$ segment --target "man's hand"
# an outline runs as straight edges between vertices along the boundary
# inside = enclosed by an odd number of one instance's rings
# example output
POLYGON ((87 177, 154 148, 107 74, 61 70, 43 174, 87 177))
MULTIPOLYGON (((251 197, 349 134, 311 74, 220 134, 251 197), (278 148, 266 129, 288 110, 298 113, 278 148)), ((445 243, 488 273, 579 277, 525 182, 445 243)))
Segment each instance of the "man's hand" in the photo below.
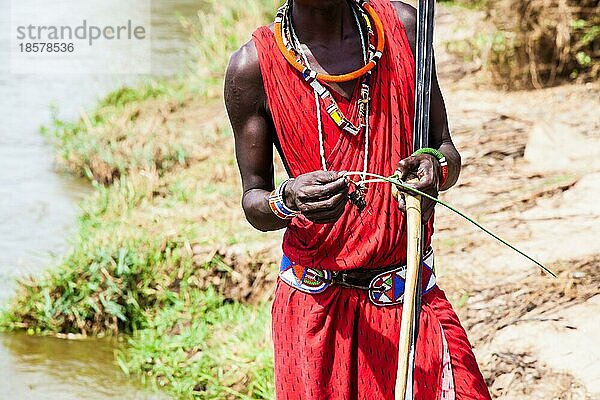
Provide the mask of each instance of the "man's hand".
MULTIPOLYGON (((408 178, 415 177, 420 181, 412 186, 432 196, 438 197, 439 183, 441 179, 441 172, 439 162, 434 156, 427 154, 420 154, 415 156, 411 156, 399 162, 396 172, 401 180, 405 182, 408 178)), ((436 203, 428 199, 422 199, 422 219, 425 224, 431 218, 436 203)), ((405 211, 406 206, 404 196, 401 194, 397 197, 400 210, 405 211)))
POLYGON ((316 171, 301 175, 286 185, 284 193, 285 202, 287 206, 294 210, 298 210, 310 221, 321 224, 336 222, 341 216, 344 211, 348 198, 348 183, 343 174, 339 172, 327 171, 316 171))

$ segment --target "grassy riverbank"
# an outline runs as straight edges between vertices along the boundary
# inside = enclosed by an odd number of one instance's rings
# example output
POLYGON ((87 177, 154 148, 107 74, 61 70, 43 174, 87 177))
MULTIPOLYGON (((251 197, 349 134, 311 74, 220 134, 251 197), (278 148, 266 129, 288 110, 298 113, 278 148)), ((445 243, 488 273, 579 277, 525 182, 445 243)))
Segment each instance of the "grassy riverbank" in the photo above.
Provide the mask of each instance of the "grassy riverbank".
POLYGON ((25 330, 32 334, 119 335, 129 343, 117 358, 124 371, 155 383, 177 397, 197 397, 207 399, 242 398, 270 398, 272 394, 272 369, 267 302, 272 284, 277 237, 258 234, 246 224, 239 206, 240 188, 233 153, 233 144, 220 97, 222 79, 229 54, 250 36, 252 28, 272 19, 276 4, 270 0, 254 0, 243 3, 208 1, 200 21, 186 24, 193 38, 196 64, 187 79, 144 83, 136 87, 116 90, 99 101, 96 109, 73 122, 57 120, 43 131, 56 147, 61 168, 89 179, 96 192, 83 202, 78 220, 78 233, 72 240, 72 250, 44 276, 23 281, 8 310, 2 315, 0 325, 7 330, 25 330))
MULTIPOLYGON (((233 141, 220 98, 221 82, 228 55, 248 37, 253 27, 272 19, 276 4, 270 0, 250 0, 245 2, 206 0, 206 11, 199 24, 187 24, 196 46, 194 71, 183 80, 148 82, 133 88, 120 88, 99 101, 97 108, 75 121, 55 121, 44 132, 55 145, 61 168, 90 180, 96 191, 81 206, 78 232, 72 239, 72 249, 48 274, 22 282, 8 310, 0 316, 0 329, 24 330, 31 334, 117 336, 126 343, 116 360, 124 371, 136 378, 152 382, 177 398, 225 399, 271 398, 273 393, 268 304, 279 248, 279 235, 257 233, 245 222, 240 206, 240 185, 233 155, 233 141)), ((480 233, 443 211, 437 214, 439 281, 453 299, 475 346, 487 382, 495 397, 524 399, 576 397, 577 379, 588 379, 590 388, 596 389, 593 371, 581 369, 581 365, 594 365, 586 332, 597 332, 586 317, 598 309, 591 301, 597 292, 598 248, 589 233, 599 226, 591 211, 595 199, 584 200, 598 180, 596 175, 577 183, 579 171, 565 183, 564 174, 531 172, 523 159, 529 135, 542 122, 558 119, 568 121, 584 136, 598 132, 596 86, 568 86, 545 91, 508 93, 468 86, 457 78, 454 89, 446 92, 453 134, 463 154, 464 167, 458 187, 443 197, 487 222, 504 237, 511 238, 550 262, 575 252, 577 258, 550 267, 560 273, 559 281, 535 275, 523 280, 519 278, 526 269, 521 258, 509 258, 492 240, 481 240, 480 233), (519 343, 530 339, 532 348, 556 348, 544 337, 559 338, 565 345, 559 359, 516 346, 501 335, 524 326, 529 330, 518 331, 519 343), (541 318, 548 309, 563 312, 557 317, 541 318), (547 324, 568 320, 569 328, 547 324)), ((481 12, 467 14, 476 24, 454 18, 467 8, 449 7, 453 18, 443 18, 437 28, 451 37, 457 25, 472 28, 456 40, 477 36, 481 12)), ((464 63, 448 57, 439 67, 445 88, 451 73, 463 73, 464 63)))

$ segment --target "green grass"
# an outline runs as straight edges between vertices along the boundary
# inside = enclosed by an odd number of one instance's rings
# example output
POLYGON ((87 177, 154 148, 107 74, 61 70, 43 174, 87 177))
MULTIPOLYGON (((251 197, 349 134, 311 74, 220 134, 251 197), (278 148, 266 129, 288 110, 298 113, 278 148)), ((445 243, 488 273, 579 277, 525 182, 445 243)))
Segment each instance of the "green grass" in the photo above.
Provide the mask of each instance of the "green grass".
POLYGON ((149 328, 135 333, 129 340, 130 349, 118 356, 119 363, 125 371, 149 378, 160 387, 171 387, 177 393, 184 393, 196 398, 244 398, 267 399, 273 396, 272 351, 267 329, 270 316, 268 306, 251 308, 235 303, 225 303, 212 289, 204 292, 183 290, 179 297, 171 307, 162 309, 150 322, 149 328))
POLYGON ((191 73, 183 79, 144 82, 134 87, 121 87, 101 99, 94 110, 83 114, 78 121, 64 121, 57 118, 42 132, 55 146, 59 162, 65 170, 89 180, 95 190, 81 205, 77 233, 71 240, 71 249, 47 274, 20 281, 17 294, 0 317, 0 330, 24 330, 31 334, 125 335, 128 345, 120 351, 116 361, 126 373, 152 383, 178 398, 224 399, 269 398, 273 396, 272 355, 269 328, 269 306, 264 301, 254 305, 242 302, 248 300, 229 288, 231 271, 248 274, 271 265, 276 260, 263 248, 277 242, 278 236, 259 234, 246 223, 240 207, 240 184, 234 158, 233 139, 224 115, 221 96, 223 76, 229 55, 247 39, 254 28, 271 20, 278 4, 271 0, 251 0, 246 2, 206 0, 198 23, 185 22, 192 36, 195 62, 191 73), (232 258, 223 254, 223 250, 235 245, 240 255, 232 258))
POLYGON ((446 5, 453 6, 461 7, 469 9, 480 10, 484 10, 488 4, 489 0, 441 0, 442 3, 446 5))

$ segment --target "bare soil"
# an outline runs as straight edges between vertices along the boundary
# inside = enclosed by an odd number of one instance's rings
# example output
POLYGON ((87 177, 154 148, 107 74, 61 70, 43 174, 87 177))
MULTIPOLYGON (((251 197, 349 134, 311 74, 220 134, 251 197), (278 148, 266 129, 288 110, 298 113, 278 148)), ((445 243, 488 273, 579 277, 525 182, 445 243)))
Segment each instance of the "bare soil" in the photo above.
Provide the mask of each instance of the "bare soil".
POLYGON ((464 38, 485 27, 482 13, 455 8, 441 8, 438 19, 437 34, 438 72, 445 97, 453 137, 463 157, 463 171, 457 186, 441 196, 465 211, 557 272, 557 279, 541 273, 532 263, 489 238, 466 222, 443 210, 437 210, 435 243, 441 284, 452 300, 467 330, 494 398, 501 399, 600 399, 600 344, 596 339, 600 333, 600 204, 595 197, 600 179, 600 168, 597 161, 600 154, 600 84, 569 85, 534 91, 504 92, 492 89, 485 84, 486 77, 473 62, 464 62, 446 51, 446 42, 464 38), (557 145, 547 146, 552 139, 557 145))

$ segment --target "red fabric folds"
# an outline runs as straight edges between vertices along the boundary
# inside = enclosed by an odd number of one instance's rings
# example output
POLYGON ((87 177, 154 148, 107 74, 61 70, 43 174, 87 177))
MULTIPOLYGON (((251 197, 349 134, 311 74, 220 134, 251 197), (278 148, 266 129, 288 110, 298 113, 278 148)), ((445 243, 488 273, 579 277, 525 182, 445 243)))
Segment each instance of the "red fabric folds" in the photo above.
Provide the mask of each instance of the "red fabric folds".
MULTIPOLYGON (((325 292, 315 295, 307 294, 294 289, 279 281, 277 287, 272 311, 273 319, 273 338, 275 345, 275 371, 277 400, 393 400, 398 357, 399 329, 403 306, 377 307, 371 303, 365 290, 330 287, 325 292)), ((442 400, 442 329, 446 338, 451 358, 457 400, 490 400, 489 394, 464 330, 442 291, 437 287, 423 297, 423 306, 421 315, 414 376, 415 400, 442 400)))
MULTIPOLYGON (((342 270, 357 268, 372 268, 405 263, 405 237, 404 216, 397 208, 397 202, 392 198, 390 184, 370 185, 367 197, 368 208, 360 215, 350 204, 341 219, 334 224, 317 225, 300 216, 291 222, 284 236, 283 251, 292 261, 302 265, 318 266, 323 269, 342 270)), ((390 2, 378 0, 372 2, 386 29, 386 47, 382 58, 372 76, 370 128, 368 171, 387 176, 393 174, 398 162, 412 153, 412 121, 414 113, 414 61, 405 32, 390 2)), ((269 107, 272 115, 283 156, 293 176, 321 169, 317 121, 313 90, 295 69, 291 67, 277 48, 273 33, 269 27, 261 27, 254 34, 254 42, 257 49, 269 107)), ((353 136, 339 129, 325 112, 321 110, 324 129, 325 151, 328 169, 336 171, 361 171, 364 163, 364 134, 353 136)), ((331 90, 343 113, 353 122, 357 122, 356 100, 360 90, 355 90, 351 102, 331 90)), ((427 231, 427 242, 433 230, 432 220, 427 231)))
MULTIPOLYGON (((370 303, 366 291, 332 286, 322 293, 314 295, 301 293, 279 280, 272 309, 277 399, 296 400, 393 400, 398 354, 398 340, 402 306, 378 307, 370 303)), ((367 208, 361 215, 349 204, 340 220, 334 224, 316 225, 300 216, 291 222, 284 236, 283 251, 294 263, 319 269, 342 270, 404 264, 406 256, 404 216, 398 209, 389 185, 373 185, 367 195, 367 208)), ((410 155, 412 147, 412 121, 414 113, 414 61, 405 32, 392 4, 387 0, 370 0, 385 28, 387 44, 383 56, 372 77, 371 132, 368 171, 390 176, 400 160, 410 155)), ((296 70, 292 68, 278 50, 270 27, 261 27, 253 35, 258 54, 266 93, 282 154, 292 176, 321 169, 317 122, 313 91, 296 70)), ((443 333, 449 349, 457 399, 490 400, 489 395, 464 331, 442 291, 436 287, 423 298, 415 373, 415 400, 439 400, 441 396, 443 333)), ((364 133, 355 137, 339 129, 322 110, 328 170, 361 171, 363 166, 364 133)), ((359 93, 356 89, 351 101, 331 91, 341 109, 351 121, 356 122, 356 98, 359 93)), ((432 219, 427 227, 426 242, 430 242, 434 224, 432 219)))

